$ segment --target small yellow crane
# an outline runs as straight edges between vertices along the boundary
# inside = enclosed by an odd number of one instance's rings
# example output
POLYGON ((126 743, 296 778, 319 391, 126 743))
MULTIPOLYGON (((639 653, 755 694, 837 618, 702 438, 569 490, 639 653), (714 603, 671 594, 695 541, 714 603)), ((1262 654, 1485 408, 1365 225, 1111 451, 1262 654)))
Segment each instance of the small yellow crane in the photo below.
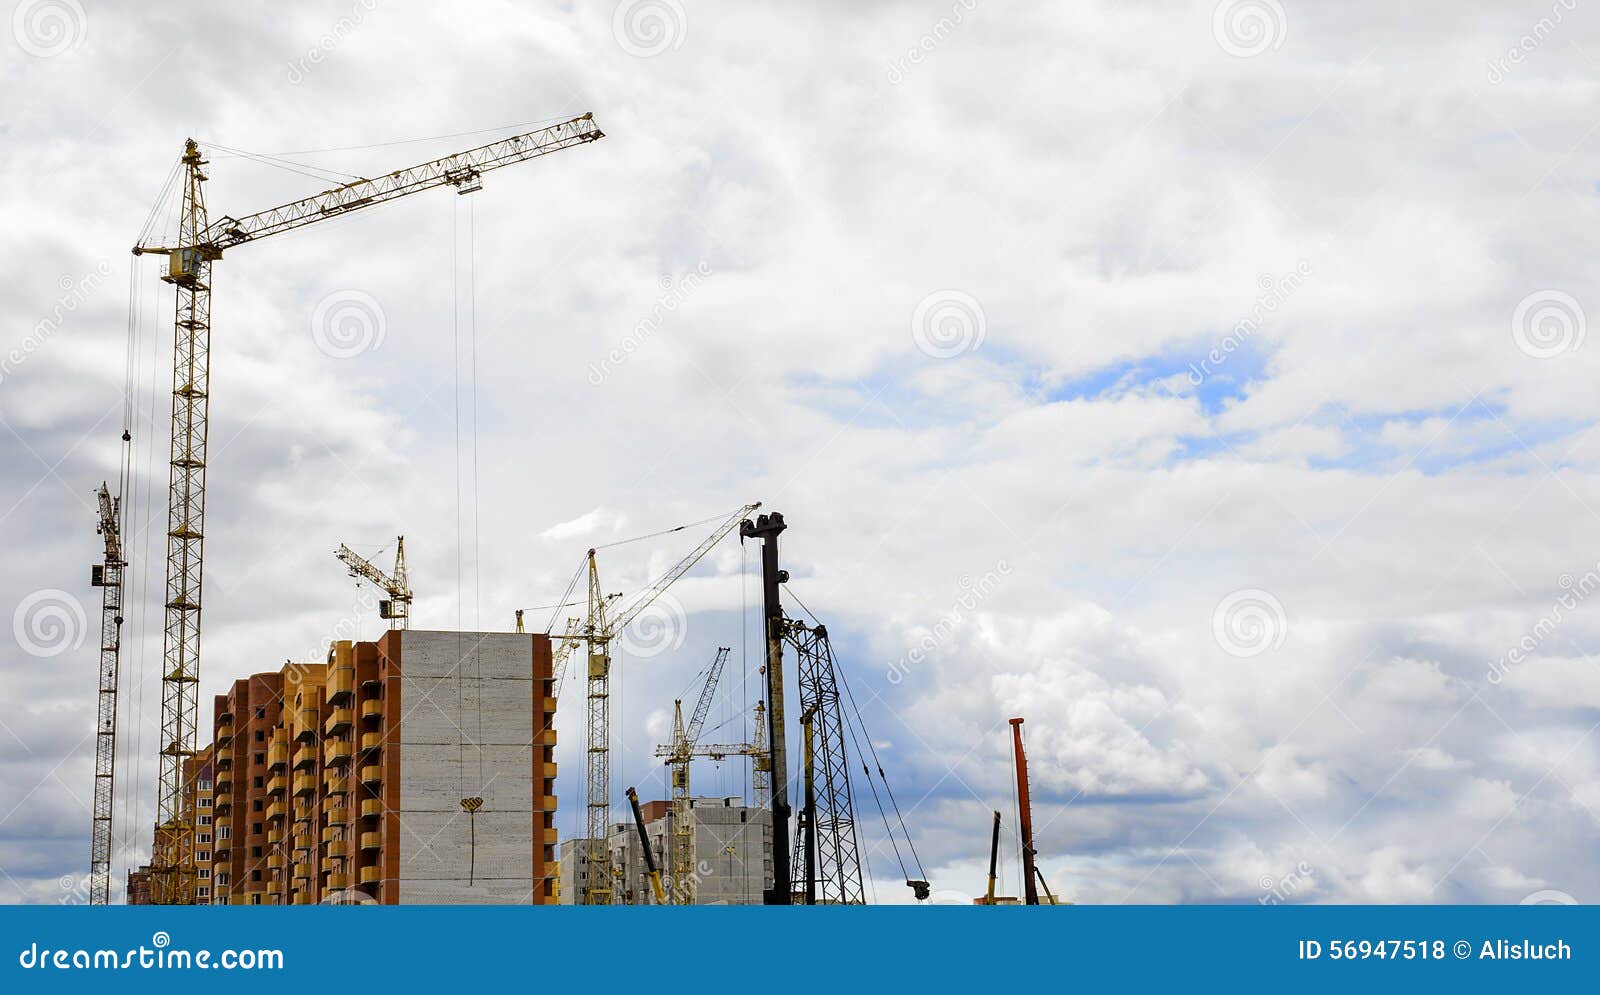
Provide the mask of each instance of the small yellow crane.
POLYGON ((397 537, 394 569, 387 574, 343 543, 334 555, 349 568, 351 576, 366 579, 386 593, 388 597, 378 602, 379 617, 390 621, 391 630, 404 630, 408 628, 413 593, 408 584, 404 548, 404 535, 397 537))

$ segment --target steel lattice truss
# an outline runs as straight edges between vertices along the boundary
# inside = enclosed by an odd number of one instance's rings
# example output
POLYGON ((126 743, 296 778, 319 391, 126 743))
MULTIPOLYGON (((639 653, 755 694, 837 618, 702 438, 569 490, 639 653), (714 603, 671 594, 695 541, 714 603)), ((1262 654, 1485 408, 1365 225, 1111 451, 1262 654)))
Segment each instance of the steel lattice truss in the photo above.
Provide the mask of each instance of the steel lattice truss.
MULTIPOLYGON (((813 715, 813 762, 816 798, 817 902, 824 904, 865 904, 865 895, 851 793, 845 730, 836 679, 835 661, 825 626, 810 627, 792 620, 785 620, 785 639, 796 652, 800 713, 813 715)), ((802 887, 805 880, 805 844, 798 838, 793 849, 794 886, 802 887)))
POLYGON ((94 583, 102 588, 102 608, 93 803, 93 817, 89 901, 96 906, 109 903, 118 690, 123 594, 123 569, 125 565, 121 551, 119 524, 119 502, 111 496, 107 485, 102 484, 98 492, 99 530, 104 539, 104 558, 94 583))

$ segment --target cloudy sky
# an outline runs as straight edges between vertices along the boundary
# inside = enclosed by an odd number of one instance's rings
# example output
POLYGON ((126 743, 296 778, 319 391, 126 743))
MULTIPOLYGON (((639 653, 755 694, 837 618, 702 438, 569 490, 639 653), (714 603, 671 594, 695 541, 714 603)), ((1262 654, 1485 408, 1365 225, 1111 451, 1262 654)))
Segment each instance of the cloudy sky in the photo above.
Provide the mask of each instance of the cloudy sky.
MULTIPOLYGON (((1292 0, 1003 6, 980 0, 794 6, 678 0, 459 7, 391 2, 195 5, 20 0, 0 41, 0 205, 7 227, 0 335, 0 557, 0 901, 78 901, 88 850, 97 610, 93 487, 116 476, 125 411, 134 421, 131 554, 118 871, 147 848, 154 792, 171 301, 152 261, 131 256, 186 136, 205 143, 212 215, 241 214, 590 110, 605 140, 492 174, 470 198, 440 191, 228 252, 216 273, 203 700, 239 676, 312 656, 333 631, 379 632, 365 597, 330 555, 340 541, 374 553, 405 532, 423 627, 510 628, 513 609, 554 603, 587 547, 704 519, 757 499, 784 513, 792 593, 826 621, 934 887, 952 898, 981 891, 991 808, 1013 823, 1007 718, 1027 717, 1041 862, 1052 887, 1075 902, 1517 902, 1542 891, 1600 900, 1600 670, 1600 443, 1592 407, 1600 347, 1585 341, 1595 286, 1600 20, 1577 0, 1329 5, 1292 0)), ((666 792, 649 754, 716 644, 736 646, 710 735, 737 740, 756 689, 754 553, 729 541, 672 593, 665 643, 623 654, 615 783, 666 792)), ((632 592, 694 541, 685 534, 621 547, 602 560, 608 587, 632 592)), ((578 828, 578 696, 564 697, 561 833, 578 828)), ((871 808, 861 815, 879 899, 905 897, 871 808)), ((742 791, 744 771, 707 765, 696 782, 705 792, 742 791)), ((1018 889, 1013 844, 1002 887, 1018 889)))

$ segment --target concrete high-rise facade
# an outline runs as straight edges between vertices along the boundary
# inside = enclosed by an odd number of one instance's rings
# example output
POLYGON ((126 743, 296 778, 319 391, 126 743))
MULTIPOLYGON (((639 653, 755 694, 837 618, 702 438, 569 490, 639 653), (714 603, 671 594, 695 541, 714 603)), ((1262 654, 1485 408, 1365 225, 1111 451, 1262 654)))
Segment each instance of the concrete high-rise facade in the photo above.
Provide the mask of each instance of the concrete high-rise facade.
POLYGON ((480 633, 391 630, 374 642, 336 642, 323 663, 295 664, 240 680, 215 700, 209 895, 214 904, 553 904, 556 876, 554 695, 550 640, 542 634, 480 633))

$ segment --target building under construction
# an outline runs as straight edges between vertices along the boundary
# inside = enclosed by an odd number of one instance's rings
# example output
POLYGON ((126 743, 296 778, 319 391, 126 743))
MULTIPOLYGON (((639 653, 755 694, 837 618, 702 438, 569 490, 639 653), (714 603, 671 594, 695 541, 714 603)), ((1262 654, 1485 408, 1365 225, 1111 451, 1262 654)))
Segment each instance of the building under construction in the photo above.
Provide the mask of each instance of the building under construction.
POLYGON ((553 904, 556 864, 554 718, 550 640, 538 634, 396 630, 373 642, 337 642, 324 663, 293 664, 238 680, 213 702, 213 741, 187 770, 197 807, 190 817, 197 868, 191 900, 199 904, 553 904))
MULTIPOLYGON (((691 881, 676 881, 669 872, 665 887, 675 896, 690 894, 692 904, 759 905, 773 881, 771 816, 767 809, 747 806, 740 796, 690 798, 691 816, 686 827, 692 838, 691 881)), ((603 872, 610 880, 613 893, 622 904, 650 904, 652 891, 639 833, 633 822, 613 823, 605 843, 610 862, 603 872)), ((655 866, 671 867, 670 848, 677 822, 672 802, 659 799, 640 806, 655 866)), ((585 840, 572 840, 562 847, 560 905, 580 902, 593 873, 585 840)))

